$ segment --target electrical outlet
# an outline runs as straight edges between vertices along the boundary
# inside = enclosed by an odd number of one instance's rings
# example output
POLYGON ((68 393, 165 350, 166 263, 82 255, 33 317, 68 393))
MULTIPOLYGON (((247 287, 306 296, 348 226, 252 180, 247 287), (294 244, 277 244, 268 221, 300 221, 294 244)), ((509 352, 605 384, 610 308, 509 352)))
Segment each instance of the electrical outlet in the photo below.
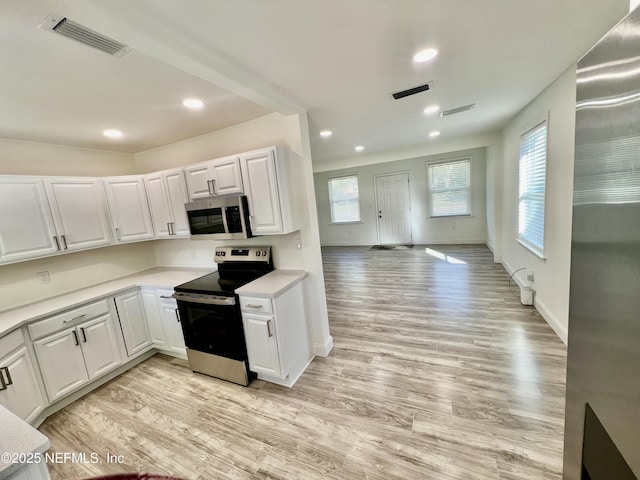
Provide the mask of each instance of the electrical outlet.
POLYGON ((50 276, 48 271, 43 271, 41 272, 37 272, 36 274, 36 278, 38 279, 40 283, 45 284, 49 284, 50 282, 50 276))
POLYGON ((527 276, 527 281, 532 282, 534 281, 535 275, 534 277, 535 272, 533 269, 527 276))

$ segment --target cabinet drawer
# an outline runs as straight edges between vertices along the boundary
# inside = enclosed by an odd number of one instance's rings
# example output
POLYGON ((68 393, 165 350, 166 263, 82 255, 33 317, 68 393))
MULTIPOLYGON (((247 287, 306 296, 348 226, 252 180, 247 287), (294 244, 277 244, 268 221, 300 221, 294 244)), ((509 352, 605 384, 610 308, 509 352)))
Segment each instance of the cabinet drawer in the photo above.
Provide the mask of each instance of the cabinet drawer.
POLYGON ((255 297, 240 296, 241 310, 246 312, 255 313, 273 313, 271 299, 267 298, 255 297))
MULTIPOLYGON (((21 346, 25 343, 24 337, 21 330, 19 329, 0 339, 0 353, 5 354, 12 352, 21 346)), ((0 365, 1 367, 5 365, 0 365)))
POLYGON ((34 340, 76 324, 80 322, 85 321, 103 314, 109 313, 109 309, 107 300, 102 300, 91 304, 86 305, 34 323, 28 326, 31 337, 34 340))

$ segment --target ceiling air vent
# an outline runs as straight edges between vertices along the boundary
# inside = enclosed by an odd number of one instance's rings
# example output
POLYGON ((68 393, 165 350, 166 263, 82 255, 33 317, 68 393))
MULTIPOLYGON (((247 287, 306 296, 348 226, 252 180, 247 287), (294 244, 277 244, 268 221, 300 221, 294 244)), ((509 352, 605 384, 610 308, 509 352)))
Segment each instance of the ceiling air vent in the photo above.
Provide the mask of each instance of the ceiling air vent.
POLYGON ((120 57, 130 50, 128 46, 94 31, 78 23, 58 15, 50 15, 39 27, 46 28, 91 47, 99 50, 116 57, 120 57))
POLYGON ((444 111, 441 111, 439 115, 440 117, 444 117, 471 110, 472 109, 474 108, 475 104, 476 103, 472 104, 471 104, 444 111))
POLYGON ((396 100, 420 93, 426 91, 430 90, 432 87, 432 82, 429 83, 398 92, 392 94, 392 97, 396 100))

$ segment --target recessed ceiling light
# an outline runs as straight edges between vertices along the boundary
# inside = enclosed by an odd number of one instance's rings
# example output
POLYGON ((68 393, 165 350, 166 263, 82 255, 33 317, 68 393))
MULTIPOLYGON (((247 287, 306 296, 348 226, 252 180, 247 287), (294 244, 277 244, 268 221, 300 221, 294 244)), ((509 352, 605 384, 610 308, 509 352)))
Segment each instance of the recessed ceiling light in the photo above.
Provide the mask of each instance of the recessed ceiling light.
POLYGON ((332 131, 328 130, 324 130, 320 132, 320 136, 324 138, 328 138, 332 136, 332 131))
POLYGON ((360 145, 359 145, 355 147, 355 151, 358 152, 362 152, 365 148, 364 146, 360 145))
POLYGON ((433 138, 437 137, 442 133, 439 131, 433 131, 429 133, 429 136, 433 138))
POLYGON ((103 131, 103 135, 110 138, 119 138, 123 136, 123 135, 122 131, 115 129, 107 129, 103 131))
POLYGON ((204 106, 204 102, 202 100, 194 98, 190 98, 183 100, 183 102, 182 102, 184 106, 190 109, 198 109, 203 107, 204 106))
POLYGON ((437 56, 438 52, 438 50, 434 48, 430 48, 423 50, 415 54, 413 58, 413 61, 419 63, 425 62, 432 59, 437 56))
POLYGON ((438 105, 433 105, 426 107, 424 110, 424 114, 428 114, 427 115, 436 113, 437 112, 441 109, 440 108, 438 105))

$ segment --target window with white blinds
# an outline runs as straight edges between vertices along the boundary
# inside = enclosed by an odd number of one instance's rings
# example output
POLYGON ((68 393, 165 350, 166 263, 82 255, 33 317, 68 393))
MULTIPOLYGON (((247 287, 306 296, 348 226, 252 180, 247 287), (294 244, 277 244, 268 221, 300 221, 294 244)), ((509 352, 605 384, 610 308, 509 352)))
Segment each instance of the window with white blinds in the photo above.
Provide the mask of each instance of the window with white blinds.
POLYGON ((471 157, 437 163, 428 163, 427 169, 429 184, 429 209, 430 217, 440 217, 470 215, 470 177, 471 157))
POLYGON ((547 137, 547 124, 546 120, 521 135, 519 170, 519 207, 518 240, 525 246, 540 256, 544 256, 545 191, 546 177, 547 137))
POLYGON ((339 223, 360 222, 361 219, 360 212, 358 180, 357 176, 353 175, 328 179, 331 219, 331 223, 339 223))

